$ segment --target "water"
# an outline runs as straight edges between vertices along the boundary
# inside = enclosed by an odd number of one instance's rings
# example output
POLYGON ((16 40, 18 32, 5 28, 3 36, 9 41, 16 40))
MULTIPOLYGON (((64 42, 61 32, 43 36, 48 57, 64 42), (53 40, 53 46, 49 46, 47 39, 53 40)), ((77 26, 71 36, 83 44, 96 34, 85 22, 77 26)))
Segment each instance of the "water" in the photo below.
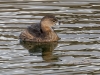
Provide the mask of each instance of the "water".
POLYGON ((85 1, 77 0, 47 0, 43 0, 39 1, 33 0, 0 0, 0 75, 99 75, 100 73, 100 1, 98 0, 83 0, 85 1), (49 13, 51 13, 58 17, 60 21, 62 21, 61 25, 55 26, 55 30, 58 35, 61 39, 56 43, 45 43, 41 44, 39 43, 21 42, 21 45, 18 38, 18 37, 22 30, 33 23, 39 22, 42 17, 49 13))

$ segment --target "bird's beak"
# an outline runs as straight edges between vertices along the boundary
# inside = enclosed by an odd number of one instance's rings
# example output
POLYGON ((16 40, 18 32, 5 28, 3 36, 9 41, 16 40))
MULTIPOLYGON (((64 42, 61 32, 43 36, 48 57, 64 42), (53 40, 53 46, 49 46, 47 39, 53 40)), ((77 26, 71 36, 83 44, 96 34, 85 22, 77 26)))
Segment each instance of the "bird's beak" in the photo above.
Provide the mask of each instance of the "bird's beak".
POLYGON ((56 25, 60 25, 61 22, 59 20, 56 24, 56 25))

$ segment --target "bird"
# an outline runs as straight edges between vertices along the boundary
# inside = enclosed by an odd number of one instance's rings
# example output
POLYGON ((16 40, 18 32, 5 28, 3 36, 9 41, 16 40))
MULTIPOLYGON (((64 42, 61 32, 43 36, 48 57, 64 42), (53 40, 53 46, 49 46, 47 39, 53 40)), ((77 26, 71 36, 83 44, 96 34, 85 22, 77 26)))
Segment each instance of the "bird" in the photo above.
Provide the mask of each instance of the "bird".
POLYGON ((57 18, 53 15, 46 15, 42 18, 41 19, 39 23, 36 23, 29 26, 25 29, 23 30, 19 36, 19 38, 21 41, 25 41, 38 42, 54 42, 59 40, 60 39, 56 33, 54 31, 52 27, 55 25, 57 25, 55 24, 59 22, 57 18))

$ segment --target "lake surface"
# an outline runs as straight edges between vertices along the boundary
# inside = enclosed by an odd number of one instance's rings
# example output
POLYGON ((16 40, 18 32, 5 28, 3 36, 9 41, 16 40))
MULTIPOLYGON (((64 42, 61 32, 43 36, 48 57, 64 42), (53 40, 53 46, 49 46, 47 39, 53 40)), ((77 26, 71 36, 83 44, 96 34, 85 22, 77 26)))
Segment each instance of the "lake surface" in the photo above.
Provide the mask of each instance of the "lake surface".
POLYGON ((40 0, 42 1, 36 0, 0 0, 0 75, 100 75, 100 1, 98 0, 83 0, 85 1, 79 0, 40 0), (25 28, 33 23, 35 23, 39 22, 41 18, 45 15, 50 13, 53 14, 61 21, 61 25, 59 25, 55 26, 55 31, 61 39, 56 43, 42 43, 44 44, 39 43, 21 42, 20 44, 19 38, 18 40, 19 35, 25 28))

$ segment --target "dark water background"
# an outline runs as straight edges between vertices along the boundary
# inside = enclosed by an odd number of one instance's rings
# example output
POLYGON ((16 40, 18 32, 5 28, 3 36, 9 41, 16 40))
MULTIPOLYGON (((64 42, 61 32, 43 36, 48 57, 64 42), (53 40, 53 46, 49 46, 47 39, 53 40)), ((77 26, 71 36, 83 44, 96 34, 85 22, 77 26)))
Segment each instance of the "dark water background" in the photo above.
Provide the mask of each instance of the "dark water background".
POLYGON ((100 75, 100 24, 100 0, 51 0, 53 1, 47 0, 40 0, 42 1, 36 0, 0 0, 0 75, 100 75), (42 17, 50 12, 60 19, 62 22, 60 26, 55 26, 55 30, 60 38, 62 39, 57 43, 44 43, 42 44, 38 43, 36 44, 28 42, 22 42, 20 45, 18 37, 22 30, 33 23, 39 22, 42 17))

